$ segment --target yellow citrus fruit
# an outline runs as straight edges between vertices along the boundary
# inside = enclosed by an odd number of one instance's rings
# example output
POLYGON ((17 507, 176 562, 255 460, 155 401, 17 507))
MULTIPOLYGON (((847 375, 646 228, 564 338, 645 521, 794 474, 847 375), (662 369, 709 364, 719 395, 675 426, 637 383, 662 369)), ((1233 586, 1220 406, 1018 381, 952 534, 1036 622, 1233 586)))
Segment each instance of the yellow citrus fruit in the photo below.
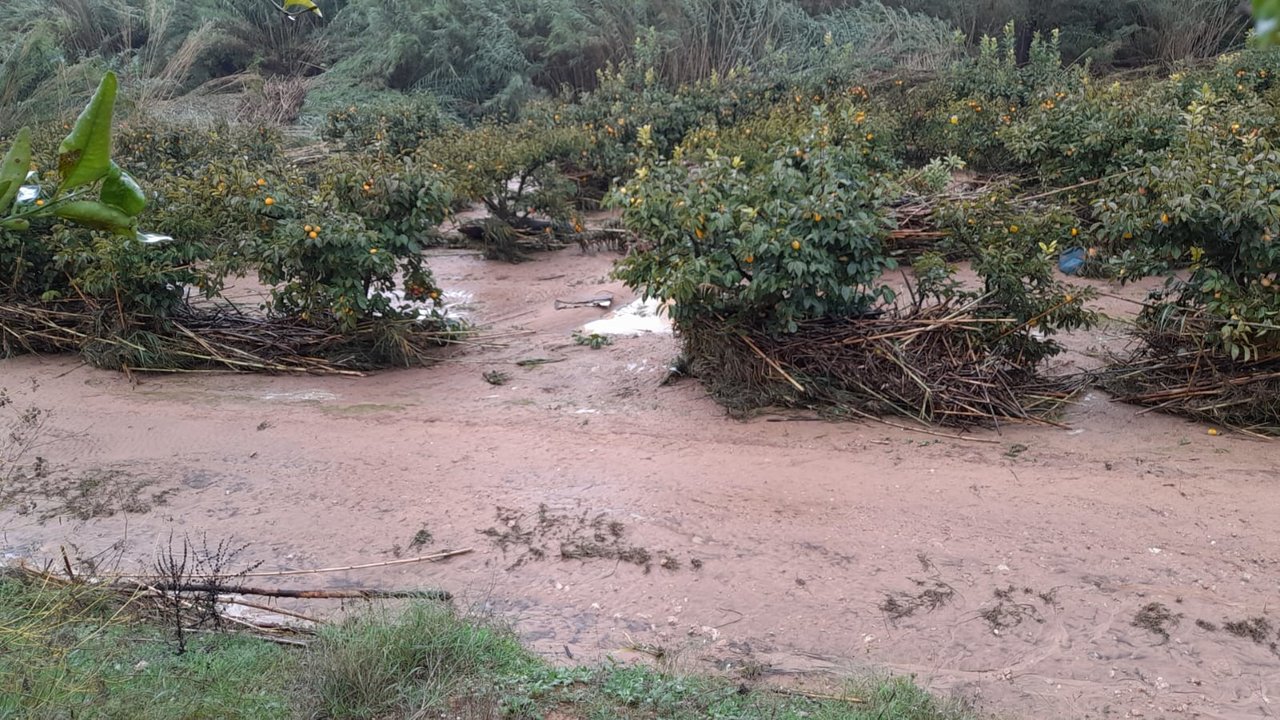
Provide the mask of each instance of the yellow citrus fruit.
POLYGON ((429 295, 430 298, 434 300, 439 298, 439 293, 435 291, 432 291, 429 295))
POLYGON ((952 115, 949 119, 950 124, 954 125, 958 125, 959 121, 959 120, 958 116, 954 115, 952 115))
POLYGON ((46 202, 42 199, 37 199, 35 203, 38 206, 43 206, 46 202))
POLYGON ((1211 436, 1217 436, 1221 433, 1215 428, 1210 428, 1207 430, 1207 434, 1211 436))
POLYGON ((316 239, 318 237, 318 233, 314 231, 310 231, 307 236, 312 239, 316 239))
POLYGON ((265 179, 261 178, 259 178, 256 182, 257 186, 261 187, 266 185, 267 184, 265 179))
POLYGON ((794 240, 791 244, 792 249, 797 251, 801 248, 801 244, 798 240, 794 240))
POLYGON ((270 197, 266 197, 264 201, 264 205, 270 206, 274 204, 274 199, 270 197))
POLYGON ((748 255, 745 259, 746 264, 750 264, 754 262, 754 258, 753 255, 748 255))
POLYGON ((1079 234, 1079 229, 1077 228, 1072 228, 1069 234, 1073 237, 1077 237, 1079 234))
POLYGON ((378 248, 370 248, 370 254, 377 254, 378 252, 378 248))
POLYGON ((1064 298, 1064 302, 1067 303, 1071 303, 1074 301, 1074 297, 1070 294, 1066 294, 1064 298))
POLYGON ((1016 225, 1011 225, 1008 230, 1011 234, 1015 234, 1019 232, 1019 227, 1016 225))
POLYGON ((312 232, 313 228, 310 224, 304 226, 304 232, 312 232))

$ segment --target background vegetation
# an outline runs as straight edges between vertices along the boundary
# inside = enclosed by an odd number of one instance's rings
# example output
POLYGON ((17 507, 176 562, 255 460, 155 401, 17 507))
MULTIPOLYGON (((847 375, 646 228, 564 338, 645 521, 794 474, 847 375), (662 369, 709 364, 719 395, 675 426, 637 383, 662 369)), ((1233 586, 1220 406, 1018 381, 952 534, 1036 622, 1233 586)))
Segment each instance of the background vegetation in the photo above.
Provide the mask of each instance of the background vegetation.
POLYGON ((202 88, 202 95, 256 85, 243 77, 321 77, 310 104, 315 117, 381 89, 428 92, 463 114, 513 112, 530 99, 593 90, 603 69, 633 63, 676 86, 747 68, 785 85, 876 68, 937 70, 955 56, 955 34, 971 46, 1014 21, 1018 33, 1015 51, 1025 60, 1034 33, 1059 30, 1064 61, 1089 60, 1096 69, 1165 65, 1211 57, 1242 41, 1249 19, 1234 0, 1135 0, 1072 2, 993 0, 639 0, 320 0, 323 17, 305 13, 289 22, 266 0, 13 0, 0 9, 0 123, 1 134, 25 122, 72 108, 89 94, 103 69, 116 69, 134 101, 143 106, 202 88))

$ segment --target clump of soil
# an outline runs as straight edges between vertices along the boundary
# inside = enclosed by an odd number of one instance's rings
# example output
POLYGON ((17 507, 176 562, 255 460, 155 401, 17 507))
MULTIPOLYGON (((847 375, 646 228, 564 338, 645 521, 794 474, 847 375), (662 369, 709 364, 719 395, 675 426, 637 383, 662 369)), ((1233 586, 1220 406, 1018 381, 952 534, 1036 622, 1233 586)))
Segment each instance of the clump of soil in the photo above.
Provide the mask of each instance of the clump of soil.
POLYGON ((1198 627, 1208 632, 1217 632, 1219 629, 1215 623, 1202 619, 1198 619, 1195 624, 1198 627))
MULTIPOLYGON (((498 525, 479 532, 491 539, 504 553, 516 552, 516 559, 507 569, 514 569, 528 562, 557 556, 564 560, 610 560, 632 564, 650 571, 654 563, 665 570, 677 570, 682 563, 667 551, 654 551, 627 541, 625 525, 618 520, 611 520, 603 513, 593 516, 586 512, 580 514, 554 513, 544 503, 532 517, 521 511, 503 507, 497 509, 498 525)), ((701 567, 701 561, 695 561, 695 567, 701 567)))
POLYGON ((1181 614, 1174 614, 1164 604, 1157 602, 1151 602, 1144 606, 1136 613, 1132 623, 1134 627, 1141 628, 1161 638, 1160 644, 1164 644, 1170 641, 1169 628, 1177 625, 1181 619, 1181 614))
POLYGON ((1029 618, 1038 623, 1043 623, 1044 619, 1036 606, 1029 602, 1024 602, 1022 598, 1036 597, 1048 607, 1056 604, 1056 593, 1052 591, 1038 593, 1029 587, 1023 587, 1020 592, 1013 584, 1003 588, 996 588, 993 592, 996 603, 992 606, 979 611, 979 615, 989 626, 995 634, 1000 634, 1000 631, 1018 626, 1025 620, 1029 618))
POLYGON ((921 590, 914 593, 899 591, 887 593, 879 608, 893 622, 913 615, 918 611, 932 612, 950 603, 956 595, 954 588, 944 582, 935 579, 927 580, 911 579, 921 590))

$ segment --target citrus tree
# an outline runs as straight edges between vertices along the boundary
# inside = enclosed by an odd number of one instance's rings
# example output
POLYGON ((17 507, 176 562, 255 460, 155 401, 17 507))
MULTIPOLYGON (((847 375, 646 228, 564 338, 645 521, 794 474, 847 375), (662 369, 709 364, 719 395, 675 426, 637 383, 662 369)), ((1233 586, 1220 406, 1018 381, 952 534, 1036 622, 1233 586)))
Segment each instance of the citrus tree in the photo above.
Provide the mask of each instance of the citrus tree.
MULTIPOLYGON (((623 208, 626 226, 652 243, 651 251, 632 254, 620 263, 617 276, 649 296, 672 302, 672 317, 679 326, 714 317, 773 332, 796 332, 799 323, 809 319, 855 316, 893 298, 892 290, 879 281, 884 271, 895 266, 880 244, 892 225, 883 210, 890 185, 867 170, 859 143, 840 145, 825 142, 817 132, 794 144, 777 144, 771 165, 751 167, 741 159, 708 151, 705 159, 694 166, 678 153, 668 160, 658 156, 648 127, 641 129, 639 141, 647 156, 631 181, 614 192, 610 202, 623 208)), ((870 132, 860 142, 874 142, 870 132)))

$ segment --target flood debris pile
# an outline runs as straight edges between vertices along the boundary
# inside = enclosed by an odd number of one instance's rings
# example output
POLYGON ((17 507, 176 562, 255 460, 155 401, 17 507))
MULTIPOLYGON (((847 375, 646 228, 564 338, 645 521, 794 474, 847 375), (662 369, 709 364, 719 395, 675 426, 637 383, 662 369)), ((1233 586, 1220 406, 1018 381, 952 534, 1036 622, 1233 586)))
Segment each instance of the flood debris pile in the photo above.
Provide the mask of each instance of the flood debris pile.
POLYGON ((1119 400, 1222 427, 1263 436, 1280 436, 1280 353, 1264 349, 1247 359, 1235 358, 1213 339, 1215 330, 1225 324, 1223 320, 1213 322, 1203 317, 1187 318, 1176 324, 1154 322, 1150 313, 1144 313, 1138 332, 1141 341, 1130 353, 1114 358, 1100 378, 1101 385, 1119 400))
POLYGON ((469 336, 464 327, 422 322, 416 319, 367 319, 346 328, 309 322, 293 317, 247 312, 231 307, 183 306, 162 317, 131 313, 122 325, 115 308, 91 300, 35 304, 0 300, 0 355, 69 353, 79 355, 95 367, 133 371, 167 371, 209 369, 232 371, 326 374, 357 374, 382 367, 429 364, 441 347, 469 336))
POLYGON ((990 344, 991 337, 1018 331, 1014 319, 979 316, 962 309, 936 306, 884 314, 876 318, 830 319, 803 322, 794 333, 783 335, 750 332, 706 322, 684 330, 685 348, 693 372, 730 411, 740 415, 770 406, 815 409, 836 415, 904 417, 947 427, 997 426, 1010 421, 1052 422, 1051 415, 1089 382, 1085 375, 1051 376, 1036 372, 1035 366, 1010 343, 990 344))

